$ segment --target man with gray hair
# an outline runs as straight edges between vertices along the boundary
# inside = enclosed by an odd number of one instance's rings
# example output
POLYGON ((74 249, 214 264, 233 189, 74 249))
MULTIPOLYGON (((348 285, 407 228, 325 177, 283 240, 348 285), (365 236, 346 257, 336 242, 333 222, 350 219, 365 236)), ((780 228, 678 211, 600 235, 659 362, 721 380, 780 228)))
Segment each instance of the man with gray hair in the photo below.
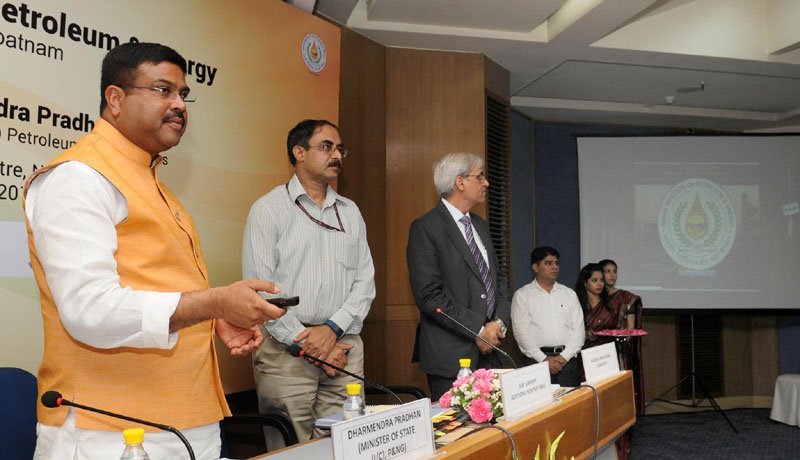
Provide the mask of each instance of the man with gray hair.
POLYGON ((471 358, 473 368, 498 368, 503 364, 490 346, 471 335, 450 319, 437 313, 438 308, 497 347, 504 337, 510 314, 510 303, 505 274, 499 272, 496 256, 486 220, 469 211, 475 206, 484 202, 489 183, 485 178, 483 158, 469 153, 451 153, 438 160, 433 167, 434 183, 441 198, 434 208, 414 221, 410 227, 407 251, 407 261, 411 286, 416 303, 421 313, 415 341, 413 360, 418 361, 426 374, 434 402, 450 388, 459 370, 459 358, 471 358))

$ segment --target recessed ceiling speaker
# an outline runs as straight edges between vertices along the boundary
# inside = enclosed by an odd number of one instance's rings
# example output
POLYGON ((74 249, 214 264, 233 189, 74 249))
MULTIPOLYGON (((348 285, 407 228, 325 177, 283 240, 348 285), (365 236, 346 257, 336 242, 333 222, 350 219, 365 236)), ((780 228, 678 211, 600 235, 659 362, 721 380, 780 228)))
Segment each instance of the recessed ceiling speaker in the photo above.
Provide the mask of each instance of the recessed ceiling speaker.
POLYGON ((701 81, 698 85, 692 86, 682 87, 675 90, 679 93, 686 93, 703 92, 705 87, 705 82, 701 81))

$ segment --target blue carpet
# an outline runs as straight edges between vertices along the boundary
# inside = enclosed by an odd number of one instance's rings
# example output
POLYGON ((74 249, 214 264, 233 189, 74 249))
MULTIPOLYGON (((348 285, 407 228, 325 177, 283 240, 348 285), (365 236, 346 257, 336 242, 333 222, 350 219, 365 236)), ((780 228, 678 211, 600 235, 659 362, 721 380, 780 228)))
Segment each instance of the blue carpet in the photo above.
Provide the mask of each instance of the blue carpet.
POLYGON ((735 433, 721 415, 713 411, 690 413, 640 416, 633 430, 630 460, 659 459, 743 459, 795 460, 800 459, 800 427, 786 425, 769 419, 769 409, 734 409, 725 412, 739 431, 739 435, 735 433))

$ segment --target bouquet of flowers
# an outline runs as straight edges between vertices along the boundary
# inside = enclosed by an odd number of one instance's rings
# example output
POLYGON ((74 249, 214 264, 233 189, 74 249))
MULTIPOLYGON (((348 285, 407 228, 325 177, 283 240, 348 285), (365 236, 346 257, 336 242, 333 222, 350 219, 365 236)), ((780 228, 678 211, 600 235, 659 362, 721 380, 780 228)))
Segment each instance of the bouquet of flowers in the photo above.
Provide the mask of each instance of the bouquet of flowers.
POLYGON ((503 408, 498 374, 491 370, 485 369, 477 369, 473 374, 462 377, 455 380, 451 389, 444 393, 439 401, 440 407, 444 408, 451 407, 464 411, 469 415, 471 420, 476 423, 488 422, 503 415, 503 408))

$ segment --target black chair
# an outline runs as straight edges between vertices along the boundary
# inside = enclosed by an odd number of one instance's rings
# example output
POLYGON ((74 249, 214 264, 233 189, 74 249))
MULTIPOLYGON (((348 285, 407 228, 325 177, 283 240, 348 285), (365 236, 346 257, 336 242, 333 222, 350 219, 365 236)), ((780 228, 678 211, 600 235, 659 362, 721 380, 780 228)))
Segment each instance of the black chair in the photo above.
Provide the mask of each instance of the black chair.
POLYGON ((36 442, 36 426, 37 382, 36 377, 24 370, 18 368, 4 367, 0 369, 0 429, 3 433, 0 437, 0 451, 4 460, 30 460, 34 454, 36 442))
MULTIPOLYGON (((423 399, 428 397, 421 388, 413 386, 386 386, 386 388, 398 395, 406 402, 409 402, 414 400, 423 399), (411 396, 411 398, 404 398, 401 396, 411 396)), ((391 404, 396 404, 396 399, 390 395, 376 388, 369 386, 365 387, 365 394, 368 398, 368 402, 379 401, 382 403, 391 404), (378 396, 383 396, 380 398, 375 398, 378 396)))
POLYGON ((222 456, 230 458, 247 458, 259 455, 286 446, 290 446, 298 442, 296 433, 290 420, 281 414, 273 413, 260 413, 258 407, 258 399, 255 389, 226 395, 227 400, 233 416, 224 418, 220 423, 222 442, 222 456), (266 436, 265 431, 274 430, 283 441, 282 445, 272 442, 273 436, 266 436))

